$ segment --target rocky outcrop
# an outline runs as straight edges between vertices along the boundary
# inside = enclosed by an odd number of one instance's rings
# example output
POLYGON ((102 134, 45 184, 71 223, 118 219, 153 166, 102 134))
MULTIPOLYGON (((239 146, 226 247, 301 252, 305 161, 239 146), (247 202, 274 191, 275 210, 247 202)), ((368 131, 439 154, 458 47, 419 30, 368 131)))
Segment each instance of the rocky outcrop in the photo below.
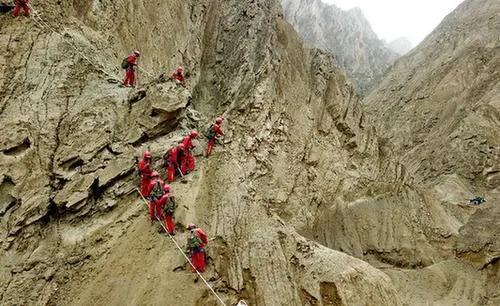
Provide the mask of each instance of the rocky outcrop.
POLYGON ((386 71, 398 57, 398 54, 390 50, 377 36, 359 8, 354 8, 348 11, 344 11, 334 5, 330 5, 318 0, 281 0, 286 20, 291 23, 307 44, 326 51, 334 56, 336 64, 345 71, 361 94, 365 94, 382 79, 386 71))

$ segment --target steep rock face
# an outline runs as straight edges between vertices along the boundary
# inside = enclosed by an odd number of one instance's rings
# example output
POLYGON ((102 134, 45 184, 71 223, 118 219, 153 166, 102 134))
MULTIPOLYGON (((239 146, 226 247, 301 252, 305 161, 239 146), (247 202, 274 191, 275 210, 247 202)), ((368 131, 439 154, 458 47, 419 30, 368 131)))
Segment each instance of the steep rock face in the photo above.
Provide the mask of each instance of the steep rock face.
MULTIPOLYGON (((199 280, 196 284, 178 249, 146 220, 146 206, 136 194, 137 179, 133 160, 147 149, 153 151, 155 168, 162 171, 162 153, 193 127, 203 131, 216 115, 224 114, 227 137, 208 160, 200 156, 206 140, 200 139, 196 150, 198 170, 172 185, 180 205, 176 212, 177 238, 183 248, 187 237, 183 225, 193 222, 204 228, 212 239, 207 250, 210 261, 204 276, 228 305, 242 298, 252 305, 342 305, 456 304, 498 304, 498 278, 497 233, 483 224, 497 212, 486 207, 469 207, 459 203, 473 192, 469 181, 455 174, 435 183, 414 173, 389 140, 379 138, 363 111, 353 88, 324 52, 305 49, 292 27, 283 20, 278 1, 148 1, 53 2, 47 0, 39 8, 46 23, 65 35, 58 35, 36 21, 0 16, 0 41, 8 52, 0 64, 2 86, 0 119, 2 131, 0 205, 2 249, 0 253, 0 304, 74 304, 79 305, 116 304, 217 305, 217 301, 199 280), (136 91, 118 87, 114 82, 116 67, 126 52, 137 47, 142 50, 140 86, 136 91), (191 75, 186 89, 155 77, 183 62, 191 75), (72 48, 76 45, 90 61, 72 48)), ((492 194, 488 204, 497 201, 492 194)))
POLYGON ((328 5, 319 0, 281 0, 286 20, 291 23, 307 44, 321 49, 331 53, 334 57, 337 65, 342 68, 353 81, 360 93, 365 93, 381 80, 387 70, 398 57, 396 53, 387 48, 374 32, 359 8, 355 8, 345 12, 333 5, 328 5))
MULTIPOLYGON (((356 258, 324 247, 300 235, 296 230, 305 220, 290 217, 308 210, 303 201, 317 206, 315 180, 320 180, 315 171, 318 163, 331 162, 331 156, 321 156, 323 149, 333 149, 339 162, 327 171, 343 172, 353 155, 377 156, 377 144, 371 128, 364 126, 356 95, 341 73, 331 66, 332 58, 318 51, 306 50, 291 27, 281 19, 280 5, 275 1, 131 1, 122 1, 70 2, 49 1, 34 6, 44 18, 11 20, 9 16, 1 15, 0 41, 7 53, 2 59, 0 72, 2 85, 0 122, 3 136, 1 146, 2 204, 0 298, 2 304, 78 304, 159 303, 174 305, 182 301, 189 305, 215 305, 217 300, 186 272, 182 257, 171 243, 167 243, 144 218, 145 206, 135 192, 134 158, 147 148, 154 152, 156 169, 161 169, 161 155, 190 128, 204 129, 215 115, 225 113, 230 141, 209 160, 198 159, 198 170, 182 184, 173 184, 181 206, 176 214, 180 227, 178 238, 182 243, 186 237, 181 225, 195 221, 213 237, 209 251, 212 260, 206 276, 228 304, 245 297, 252 305, 353 304, 398 304, 398 297, 388 276, 356 258), (143 56, 138 91, 116 86, 116 65, 126 53, 135 48, 141 48, 143 56), (180 63, 186 64, 190 73, 189 85, 186 89, 152 78, 180 63), (161 289, 162 295, 151 294, 151 287, 161 289)), ((347 185, 355 184, 355 177, 350 177, 347 185)), ((359 156, 359 163, 370 163, 359 156)))

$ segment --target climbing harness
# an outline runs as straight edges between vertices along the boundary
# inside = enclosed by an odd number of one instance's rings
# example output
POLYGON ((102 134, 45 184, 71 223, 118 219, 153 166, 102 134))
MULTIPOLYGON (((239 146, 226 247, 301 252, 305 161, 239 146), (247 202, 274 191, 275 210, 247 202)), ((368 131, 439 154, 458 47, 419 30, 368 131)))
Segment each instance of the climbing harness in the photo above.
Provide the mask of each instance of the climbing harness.
MULTIPOLYGON (((191 266, 193 269, 202 280, 208 288, 214 295, 222 305, 226 306, 226 304, 202 275, 196 268, 193 264, 191 260, 189 258, 184 252, 177 242, 173 237, 168 231, 162 221, 157 215, 156 218, 169 237, 181 253, 191 266)), ((138 188, 136 188, 136 189, 143 200, 148 207, 150 205, 149 204, 142 194, 138 188)))

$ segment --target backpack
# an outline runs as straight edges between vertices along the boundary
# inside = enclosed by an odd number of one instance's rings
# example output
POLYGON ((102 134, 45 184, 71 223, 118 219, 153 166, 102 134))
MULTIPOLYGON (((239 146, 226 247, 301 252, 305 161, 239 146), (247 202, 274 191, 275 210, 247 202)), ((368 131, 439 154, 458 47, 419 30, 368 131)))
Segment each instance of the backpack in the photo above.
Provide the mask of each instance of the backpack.
POLYGON ((201 241, 199 237, 198 237, 192 230, 188 239, 188 248, 191 250, 195 250, 200 248, 201 246, 201 241))
POLYGON ((205 133, 205 137, 209 138, 207 139, 212 139, 216 137, 216 131, 215 133, 214 129, 212 124, 206 131, 205 133))
POLYGON ((151 192, 150 197, 151 199, 155 201, 159 199, 163 196, 163 187, 160 181, 158 180, 155 184, 151 192))
POLYGON ((130 67, 129 66, 128 58, 124 58, 121 64, 122 69, 126 69, 130 67))
POLYGON ((171 197, 169 197, 164 207, 163 206, 164 212, 168 215, 173 215, 177 206, 174 200, 173 201, 171 197))

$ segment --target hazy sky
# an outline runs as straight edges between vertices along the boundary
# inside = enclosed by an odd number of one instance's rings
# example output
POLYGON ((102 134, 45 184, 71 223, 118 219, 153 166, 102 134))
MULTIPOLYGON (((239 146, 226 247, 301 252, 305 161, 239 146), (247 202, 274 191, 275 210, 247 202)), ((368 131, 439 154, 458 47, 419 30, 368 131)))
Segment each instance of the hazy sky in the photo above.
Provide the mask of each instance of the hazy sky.
POLYGON ((361 8, 364 14, 379 37, 388 41, 404 36, 409 38, 413 45, 415 46, 419 43, 441 22, 443 18, 455 9, 464 0, 323 0, 325 3, 334 4, 345 10, 355 7, 361 8))

